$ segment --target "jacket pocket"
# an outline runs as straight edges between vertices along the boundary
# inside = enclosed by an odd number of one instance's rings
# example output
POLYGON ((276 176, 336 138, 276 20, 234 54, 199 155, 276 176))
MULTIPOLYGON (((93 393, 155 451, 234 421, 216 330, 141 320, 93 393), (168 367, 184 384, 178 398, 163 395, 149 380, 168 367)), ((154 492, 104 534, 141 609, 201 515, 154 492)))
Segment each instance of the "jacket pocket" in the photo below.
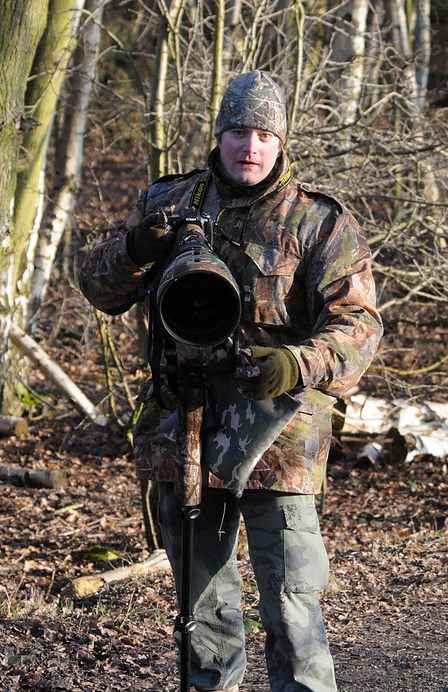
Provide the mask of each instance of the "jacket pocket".
POLYGON ((268 326, 290 326, 291 322, 287 305, 287 297, 292 285, 299 260, 297 256, 285 255, 281 246, 268 246, 257 243, 248 243, 245 252, 252 262, 246 274, 251 292, 251 305, 253 312, 253 318, 256 324, 268 326))

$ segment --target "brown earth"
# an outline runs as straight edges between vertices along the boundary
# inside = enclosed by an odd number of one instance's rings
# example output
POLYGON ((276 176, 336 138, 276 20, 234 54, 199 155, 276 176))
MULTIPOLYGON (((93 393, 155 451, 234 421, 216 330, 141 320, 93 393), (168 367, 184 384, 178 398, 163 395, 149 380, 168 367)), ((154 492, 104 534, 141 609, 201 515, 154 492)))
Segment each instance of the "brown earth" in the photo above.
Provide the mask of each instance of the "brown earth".
MULTIPOLYGON (((153 690, 170 692, 179 688, 171 630, 177 610, 171 576, 167 573, 118 582, 98 594, 79 601, 63 596, 63 589, 75 578, 143 560, 148 554, 142 522, 139 488, 135 480, 130 445, 116 427, 101 428, 87 423, 35 372, 33 376, 34 390, 46 399, 29 407, 29 433, 25 437, 0 439, 0 462, 31 468, 59 468, 68 474, 68 486, 62 490, 22 487, 0 482, 0 665, 2 690, 71 691, 153 690), (91 561, 85 555, 94 546, 109 547, 121 556, 111 562, 91 561)), ((331 584, 321 599, 341 692, 448 692, 448 526, 448 478, 447 461, 423 456, 397 467, 386 458, 374 465, 357 465, 355 454, 360 442, 338 433, 330 459, 328 493, 320 521, 332 564, 331 584)), ((49 297, 39 337, 43 345, 92 399, 99 402, 104 386, 96 324, 77 293, 61 287, 49 297), (62 304, 64 318, 56 322, 62 304)), ((262 654, 263 633, 258 620, 256 590, 242 536, 240 551, 249 662, 241 692, 269 690, 262 654)), ((132 390, 141 378, 131 317, 107 321, 120 345, 132 390)), ((126 408, 125 398, 118 386, 117 406, 126 408)))

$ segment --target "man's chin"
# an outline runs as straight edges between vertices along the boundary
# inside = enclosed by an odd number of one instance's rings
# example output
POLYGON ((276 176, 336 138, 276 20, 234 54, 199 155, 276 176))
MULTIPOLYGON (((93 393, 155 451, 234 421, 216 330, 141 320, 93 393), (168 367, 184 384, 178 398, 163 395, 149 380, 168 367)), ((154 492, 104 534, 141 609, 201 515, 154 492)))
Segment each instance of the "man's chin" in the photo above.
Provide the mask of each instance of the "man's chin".
POLYGON ((249 175, 242 175, 244 176, 240 176, 238 180, 235 180, 236 183, 242 186, 246 187, 250 187, 255 185, 259 183, 262 179, 257 176, 249 175))

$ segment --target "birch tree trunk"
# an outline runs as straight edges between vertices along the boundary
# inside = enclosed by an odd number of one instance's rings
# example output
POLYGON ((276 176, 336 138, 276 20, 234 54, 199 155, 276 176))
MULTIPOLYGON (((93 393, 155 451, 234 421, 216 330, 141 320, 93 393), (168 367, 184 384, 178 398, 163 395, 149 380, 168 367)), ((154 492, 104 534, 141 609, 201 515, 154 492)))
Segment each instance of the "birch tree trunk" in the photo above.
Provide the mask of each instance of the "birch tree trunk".
POLYGON ((15 287, 12 280, 16 243, 12 220, 12 209, 16 184, 16 173, 21 136, 27 127, 33 126, 32 120, 25 117, 24 104, 27 79, 31 69, 36 49, 46 25, 48 4, 45 0, 10 0, 2 3, 2 22, 0 22, 0 62, 2 66, 0 73, 0 332, 3 337, 0 343, 0 409, 13 414, 11 387, 6 385, 10 361, 8 353, 8 342, 15 296, 15 287))
POLYGON ((24 100, 26 88, 26 81, 30 72, 37 45, 45 28, 47 15, 47 3, 42 0, 10 0, 2 4, 2 21, 0 25, 0 56, 2 67, 0 74, 0 146, 1 156, 0 177, 0 239, 3 256, 7 252, 12 231, 11 214, 11 203, 13 199, 16 181, 16 168, 18 159, 20 136, 33 124, 31 119, 26 120, 24 110, 24 100))
POLYGON ((164 116, 165 94, 167 83, 169 56, 169 44, 170 38, 176 30, 176 26, 183 8, 183 0, 174 0, 169 4, 161 3, 161 9, 154 70, 150 100, 149 126, 151 151, 150 158, 150 174, 152 182, 165 172, 166 162, 166 134, 163 120, 164 116))
POLYGON ((241 11, 242 5, 242 0, 227 0, 226 4, 225 2, 226 7, 225 28, 228 29, 234 29, 238 24, 240 20, 241 11))
POLYGON ((223 75, 224 39, 225 15, 225 0, 216 0, 216 19, 214 43, 214 60, 213 71, 212 94, 210 109, 210 131, 209 150, 212 149, 214 140, 213 138, 214 124, 216 117, 218 113, 221 99, 221 92, 223 75))
POLYGON ((43 209, 44 197, 44 177, 48 144, 59 93, 73 48, 74 34, 84 0, 50 0, 47 29, 36 53, 34 69, 35 78, 30 81, 26 96, 27 105, 31 106, 33 115, 40 125, 25 135, 22 145, 27 154, 27 165, 18 175, 16 190, 14 216, 14 224, 16 240, 16 259, 13 270, 12 281, 22 299, 21 303, 25 303, 29 294, 35 252, 43 209))
POLYGON ((76 201, 81 177, 88 108, 92 86, 95 78, 96 64, 104 5, 104 0, 86 0, 85 11, 87 18, 83 25, 79 43, 74 53, 74 62, 67 85, 67 100, 65 105, 63 125, 58 143, 56 166, 56 178, 53 190, 48 193, 49 198, 39 232, 26 319, 26 330, 33 334, 40 312, 40 307, 45 295, 57 250, 64 232, 70 222, 76 201))
POLYGON ((297 42, 294 87, 294 93, 290 118, 290 122, 291 130, 295 128, 298 110, 300 106, 302 88, 302 84, 304 64, 304 33, 306 16, 302 0, 295 0, 294 7, 294 20, 297 33, 297 42))
POLYGON ((360 101, 364 74, 365 42, 365 38, 369 5, 368 0, 354 0, 352 10, 352 23, 353 29, 352 42, 352 59, 348 69, 346 77, 344 81, 344 94, 345 96, 343 105, 344 111, 343 121, 345 125, 350 125, 355 122, 360 101))
MULTIPOLYGON (((405 7, 405 0, 390 0, 390 9, 393 26, 392 36, 394 45, 397 49, 405 58, 410 59, 412 54, 411 42, 405 7)), ((416 116, 418 113, 418 96, 419 90, 417 84, 416 73, 412 63, 409 59, 407 64, 404 68, 404 73, 409 84, 410 96, 410 101, 416 116)))
MULTIPOLYGON (((79 22, 80 11, 85 0, 50 0, 50 4, 45 4, 47 24, 41 40, 34 53, 33 78, 29 80, 25 96, 25 104, 33 118, 34 127, 26 132, 22 141, 22 151, 26 154, 25 163, 15 181, 14 213, 12 222, 14 242, 13 247, 14 252, 10 254, 4 295, 8 296, 8 303, 5 309, 5 338, 3 343, 1 391, 2 395, 2 411, 8 414, 21 413, 22 403, 15 397, 14 392, 16 375, 20 372, 22 378, 28 369, 28 363, 9 337, 12 324, 23 326, 30 289, 34 258, 44 200, 44 179, 47 148, 59 91, 71 53, 74 33, 79 22)), ((29 56, 29 41, 23 28, 27 26, 28 17, 21 23, 11 16, 11 21, 3 24, 17 26, 23 43, 24 56, 29 56)), ((28 9, 32 8, 33 3, 27 2, 28 9)), ((27 75, 31 72, 28 64, 27 75)), ((12 54, 19 56, 13 49, 12 54)))
POLYGON ((416 14, 413 48, 417 56, 416 61, 417 102, 418 107, 421 112, 425 109, 427 90, 431 51, 431 39, 430 16, 431 3, 430 0, 416 0, 415 6, 416 14))

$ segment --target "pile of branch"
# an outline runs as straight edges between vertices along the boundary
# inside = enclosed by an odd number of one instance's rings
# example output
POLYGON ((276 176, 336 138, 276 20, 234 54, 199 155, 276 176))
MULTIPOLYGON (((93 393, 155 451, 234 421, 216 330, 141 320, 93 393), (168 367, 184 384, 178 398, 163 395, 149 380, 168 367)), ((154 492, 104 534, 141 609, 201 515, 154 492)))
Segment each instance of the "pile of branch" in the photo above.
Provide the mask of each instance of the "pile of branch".
POLYGON ((419 454, 427 454, 439 458, 448 456, 448 404, 433 402, 425 402, 419 403, 400 399, 388 400, 355 393, 345 403, 345 411, 342 412, 343 424, 342 430, 351 433, 365 433, 376 436, 374 440, 369 442, 358 454, 358 458, 367 458, 374 461, 380 458, 388 447, 392 449, 393 462, 411 461, 419 454))

